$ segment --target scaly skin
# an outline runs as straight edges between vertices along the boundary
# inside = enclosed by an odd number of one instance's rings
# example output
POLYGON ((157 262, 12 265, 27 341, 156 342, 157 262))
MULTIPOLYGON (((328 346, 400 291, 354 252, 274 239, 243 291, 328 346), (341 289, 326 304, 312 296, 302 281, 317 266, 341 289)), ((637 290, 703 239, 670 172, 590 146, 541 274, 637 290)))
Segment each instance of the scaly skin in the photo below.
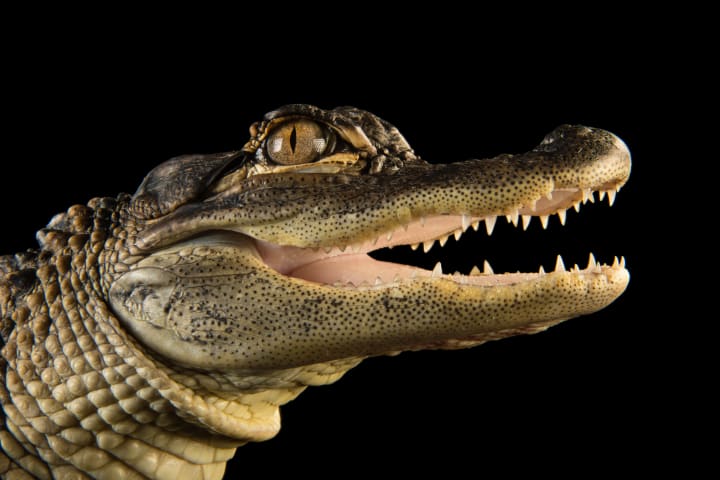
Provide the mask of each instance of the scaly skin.
POLYGON ((497 215, 546 218, 599 191, 613 196, 630 174, 630 153, 617 137, 601 130, 567 126, 558 128, 530 153, 433 166, 419 159, 395 128, 369 113, 347 107, 328 111, 294 104, 271 113, 251 128, 251 139, 240 152, 172 158, 151 172, 135 194, 95 200, 56 216, 38 235, 40 250, 0 258, 0 311, 2 320, 0 470, 3 478, 222 478, 226 462, 244 442, 268 440, 279 431, 279 406, 293 399, 308 386, 332 383, 365 357, 428 348, 463 348, 516 334, 537 332, 564 320, 601 309, 622 293, 630 277, 622 264, 597 265, 592 258, 585 270, 566 271, 561 265, 552 273, 450 275, 370 260, 364 253, 384 246, 425 243, 424 247, 483 222, 490 231, 497 215))

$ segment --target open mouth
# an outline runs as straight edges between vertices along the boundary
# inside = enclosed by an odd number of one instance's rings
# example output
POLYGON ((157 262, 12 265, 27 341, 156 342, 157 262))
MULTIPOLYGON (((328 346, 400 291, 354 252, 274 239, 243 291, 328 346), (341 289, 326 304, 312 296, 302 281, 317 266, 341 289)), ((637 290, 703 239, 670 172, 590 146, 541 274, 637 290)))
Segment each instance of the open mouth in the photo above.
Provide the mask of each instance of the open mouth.
MULTIPOLYGON (((255 240, 257 249, 265 264, 279 273, 291 277, 329 286, 345 288, 382 288, 417 279, 441 278, 464 285, 481 286, 509 285, 538 278, 546 273, 541 265, 534 273, 495 273, 487 261, 481 266, 473 266, 468 275, 444 272, 440 261, 431 269, 425 269, 405 264, 379 260, 367 255, 388 248, 404 246, 427 253, 436 243, 443 247, 451 236, 457 241, 469 229, 485 231, 488 236, 492 234, 500 217, 504 217, 504 221, 526 230, 533 221, 539 222, 543 229, 547 228, 550 216, 557 215, 559 222, 564 226, 568 208, 574 208, 578 213, 583 203, 606 200, 612 207, 619 186, 595 191, 574 189, 555 190, 543 197, 508 214, 479 217, 467 215, 434 215, 418 219, 379 235, 372 240, 359 243, 340 246, 319 248, 306 248, 276 245, 262 240, 255 240)), ((625 268, 624 258, 615 258, 612 264, 607 265, 598 263, 590 252, 585 268, 576 266, 568 270, 564 264, 562 257, 558 254, 553 272, 564 272, 569 271, 580 274, 602 274, 625 268)))

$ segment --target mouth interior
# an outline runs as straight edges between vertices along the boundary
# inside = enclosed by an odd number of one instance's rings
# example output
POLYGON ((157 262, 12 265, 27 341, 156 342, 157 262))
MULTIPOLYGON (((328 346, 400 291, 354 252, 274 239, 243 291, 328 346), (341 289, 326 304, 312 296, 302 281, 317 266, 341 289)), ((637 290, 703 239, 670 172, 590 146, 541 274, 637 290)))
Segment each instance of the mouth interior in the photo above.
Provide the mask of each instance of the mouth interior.
MULTIPOLYGON (((420 217, 407 224, 389 228, 372 239, 345 246, 329 246, 317 249, 275 245, 255 238, 257 251, 267 265, 283 275, 330 286, 355 288, 362 287, 380 288, 406 281, 425 278, 441 278, 468 285, 486 286, 516 283, 535 279, 545 274, 542 267, 535 273, 511 273, 495 274, 487 262, 480 268, 475 265, 469 275, 443 273, 439 262, 432 271, 404 264, 377 260, 367 254, 383 248, 408 245, 414 250, 422 247, 426 253, 437 241, 442 247, 451 235, 457 240, 470 228, 478 230, 482 222, 488 235, 492 235, 498 215, 481 216, 441 214, 420 217)), ((567 189, 556 190, 531 204, 521 206, 498 216, 504 216, 508 222, 527 229, 533 217, 538 217, 541 225, 546 229, 550 215, 557 214, 560 222, 564 226, 567 209, 573 206, 578 212, 581 204, 596 201, 593 190, 567 189)), ((577 272, 600 273, 605 268, 613 268, 625 263, 616 260, 612 267, 598 264, 590 253, 587 267, 577 272)), ((599 199, 607 198, 611 206, 618 188, 599 189, 599 199)), ((554 271, 566 271, 562 258, 558 255, 554 271)))

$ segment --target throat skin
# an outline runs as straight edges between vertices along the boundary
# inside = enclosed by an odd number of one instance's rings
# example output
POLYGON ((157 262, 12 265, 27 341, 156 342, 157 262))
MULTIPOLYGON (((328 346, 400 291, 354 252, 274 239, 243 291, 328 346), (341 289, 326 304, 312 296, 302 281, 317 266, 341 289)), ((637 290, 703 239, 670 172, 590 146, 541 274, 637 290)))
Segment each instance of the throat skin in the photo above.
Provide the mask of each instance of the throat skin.
POLYGON ((93 199, 57 215, 37 234, 37 249, 0 257, 0 474, 2 478, 220 479, 239 445, 271 439, 280 429, 280 407, 311 387, 335 382, 365 358, 421 349, 459 349, 514 335, 536 333, 565 320, 599 311, 623 293, 630 279, 623 260, 603 265, 590 256, 586 268, 566 269, 560 257, 553 272, 495 273, 488 267, 463 275, 374 260, 366 254, 380 248, 404 245, 425 249, 481 226, 490 234, 498 217, 546 225, 550 214, 564 222, 566 209, 605 196, 611 203, 630 175, 630 152, 618 137, 601 129, 566 125, 556 128, 531 152, 432 166, 420 158, 394 126, 370 113, 347 106, 326 111, 309 105, 289 105, 269 113, 251 127, 249 140, 236 152, 176 156, 151 170, 133 195, 93 199))

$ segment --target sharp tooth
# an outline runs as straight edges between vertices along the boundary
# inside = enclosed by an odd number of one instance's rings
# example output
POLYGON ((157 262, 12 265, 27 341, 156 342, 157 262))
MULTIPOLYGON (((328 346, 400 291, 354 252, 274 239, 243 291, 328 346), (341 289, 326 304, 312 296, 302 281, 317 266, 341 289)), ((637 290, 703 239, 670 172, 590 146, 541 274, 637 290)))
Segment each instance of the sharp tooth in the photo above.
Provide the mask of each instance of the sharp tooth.
POLYGON ((545 274, 545 271, 542 265, 541 265, 538 272, 540 274, 545 274))
POLYGON ((565 210, 561 210, 557 212, 557 214, 560 222, 564 227, 566 220, 566 215, 567 211, 565 210))
POLYGON ((519 215, 518 211, 516 211, 512 214, 506 215, 506 218, 509 223, 513 223, 513 225, 517 227, 519 219, 519 215))
POLYGON ((481 273, 478 267, 474 265, 469 274, 471 276, 476 276, 481 274, 481 273))
POLYGON ((468 215, 464 214, 463 213, 461 221, 462 223, 462 231, 465 231, 469 227, 471 223, 470 218, 468 215))
POLYGON ((575 264, 572 269, 573 272, 579 272, 580 270, 579 266, 576 264, 575 264))
POLYGON ((588 262, 587 269, 595 268, 597 267, 597 263, 593 254, 591 253, 590 252, 588 262))
POLYGON ((523 230, 527 230, 528 227, 533 217, 530 215, 522 215, 523 226, 523 230))
POLYGON ((546 229, 548 225, 549 217, 548 215, 542 215, 540 216, 539 217, 540 221, 543 228, 544 229, 546 229))
POLYGON ((558 254, 556 261, 555 270, 553 271, 560 272, 565 272, 566 270, 564 263, 561 256, 559 255, 558 254))
POLYGON ((487 216, 489 217, 485 217, 485 224, 486 230, 488 235, 491 235, 494 229, 497 217, 495 216, 487 216))
POLYGON ((606 193, 608 193, 608 202, 611 207, 614 203, 617 192, 612 190, 610 190, 606 193))
POLYGON ((620 266, 624 268, 625 268, 626 264, 625 265, 625 260, 624 256, 621 256, 620 261, 620 266))
POLYGON ((393 235, 393 231, 391 231, 387 234, 386 239, 388 241, 390 241, 392 239, 393 235))
POLYGON ((346 245, 342 245, 344 246, 336 247, 340 252, 345 252, 345 250, 346 250, 348 246, 346 245))
POLYGON ((595 200, 591 200, 592 198, 592 190, 590 189, 583 189, 582 192, 582 202, 585 203, 589 200, 590 200, 591 202, 595 200))
POLYGON ((435 241, 434 240, 431 240, 423 242, 423 250, 426 254, 433 246, 435 241))
POLYGON ((438 241, 441 247, 444 247, 449 238, 449 235, 439 239, 438 241))
POLYGON ((598 194, 598 201, 601 202, 605 197, 607 192, 605 191, 599 191, 598 194))
POLYGON ((410 248, 414 251, 418 249, 420 244, 419 243, 415 243, 415 244, 410 245, 410 248))
POLYGON ((472 223, 472 228, 476 231, 478 231, 479 227, 480 220, 479 222, 479 220, 472 223))
POLYGON ((328 254, 332 251, 333 247, 323 247, 324 252, 327 254, 328 254))
POLYGON ((612 267, 616 267, 620 265, 618 258, 618 257, 615 256, 614 259, 612 266, 612 267))
POLYGON ((432 272, 432 273, 431 277, 434 278, 442 275, 442 269, 441 262, 437 262, 432 272))
POLYGON ((377 277, 376 278, 374 284, 375 286, 380 285, 383 283, 381 277, 379 276, 377 277))
POLYGON ((462 235, 463 231, 461 230, 456 230, 453 235, 455 240, 458 241, 459 241, 462 235))
POLYGON ((494 272, 491 266, 487 260, 484 261, 484 266, 483 273, 491 275, 495 273, 494 272))
POLYGON ((573 205, 575 211, 579 213, 580 211, 581 202, 579 201, 573 205))
POLYGON ((537 200, 533 200, 527 204, 527 208, 533 211, 537 208, 536 207, 537 200))

